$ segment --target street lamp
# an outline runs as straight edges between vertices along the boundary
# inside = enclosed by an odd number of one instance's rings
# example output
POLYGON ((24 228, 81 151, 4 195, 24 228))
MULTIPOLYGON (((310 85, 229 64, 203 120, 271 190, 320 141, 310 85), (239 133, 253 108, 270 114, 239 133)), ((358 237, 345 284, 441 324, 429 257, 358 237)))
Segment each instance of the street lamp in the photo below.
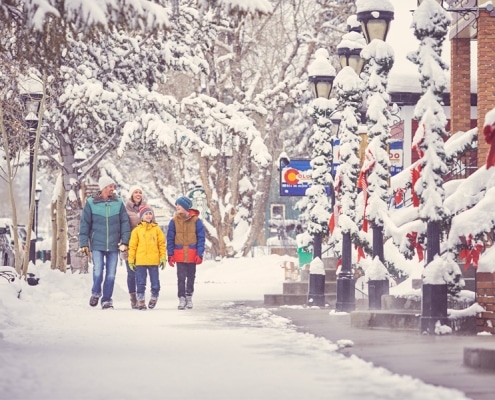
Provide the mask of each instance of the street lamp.
POLYGON ((434 1, 424 1, 421 6, 423 12, 415 13, 412 25, 416 36, 420 42, 418 50, 410 57, 417 66, 422 79, 422 95, 415 109, 414 116, 420 123, 415 136, 415 143, 421 156, 418 166, 419 178, 412 188, 420 199, 418 213, 422 221, 426 224, 427 242, 427 250, 426 265, 423 272, 421 321, 420 325, 421 333, 435 334, 437 323, 444 324, 448 321, 447 303, 448 287, 442 265, 443 261, 440 252, 441 226, 447 213, 444 205, 445 193, 443 185, 444 176, 447 170, 444 143, 446 118, 442 106, 442 96, 448 81, 438 72, 447 69, 441 58, 442 44, 447 36, 450 25, 450 19, 446 11, 434 1), (429 18, 425 18, 426 12, 432 13, 429 18))
POLYGON ((384 216, 387 212, 387 203, 390 196, 389 182, 390 176, 390 162, 388 150, 388 145, 390 130, 390 113, 388 109, 389 98, 386 86, 388 75, 393 65, 393 51, 385 42, 390 25, 394 17, 393 6, 389 0, 357 1, 357 18, 361 23, 367 44, 362 53, 368 66, 365 72, 365 83, 367 87, 367 114, 366 112, 368 142, 365 159, 361 171, 359 185, 365 194, 365 222, 370 221, 372 230, 372 256, 374 264, 373 272, 369 275, 369 308, 381 308, 381 297, 389 292, 388 274, 384 265, 383 236, 384 216), (371 80, 374 84, 370 85, 371 80))
MULTIPOLYGON (((329 118, 331 111, 331 106, 324 101, 318 101, 322 99, 328 100, 330 98, 333 82, 335 78, 336 72, 334 68, 328 60, 329 55, 327 50, 320 48, 315 53, 315 60, 309 65, 308 72, 308 79, 310 83, 311 90, 315 98, 313 102, 313 107, 317 115, 316 122, 316 130, 325 131, 327 124, 332 122, 329 118)), ((313 173, 313 177, 312 188, 315 189, 319 185, 322 192, 326 194, 325 187, 332 184, 331 178, 326 173, 331 170, 333 159, 332 149, 328 154, 323 154, 322 142, 330 142, 331 147, 331 140, 323 134, 315 140, 312 155, 312 164, 318 162, 318 158, 323 157, 320 163, 326 163, 329 168, 322 173, 318 168, 318 173, 313 173)), ((314 254, 314 258, 321 258, 322 237, 321 226, 312 228, 314 244, 313 243, 314 254)), ((318 193, 316 193, 312 210, 313 212, 318 200, 318 193)), ((316 221, 320 219, 318 215, 310 216, 310 221, 316 221)), ((312 166, 313 170, 316 168, 312 166)))
POLYGON ((357 192, 356 182, 359 169, 359 160, 357 153, 359 148, 358 129, 358 122, 356 118, 362 97, 362 81, 358 78, 364 64, 360 54, 366 43, 359 29, 351 29, 353 25, 348 23, 349 33, 345 34, 337 47, 337 51, 342 69, 337 77, 337 96, 344 111, 342 113, 341 141, 340 194, 340 203, 339 226, 345 221, 341 226, 342 238, 341 267, 337 276, 337 289, 336 312, 349 312, 355 310, 355 282, 352 271, 352 241, 351 236, 353 231, 357 232, 355 207, 357 192))
POLYGON ((40 184, 38 180, 37 183, 35 191, 35 203, 36 207, 35 214, 35 227, 36 241, 38 241, 38 230, 39 210, 39 202, 41 197, 42 189, 41 185, 40 184))
POLYGON ((337 46, 337 54, 338 54, 340 63, 343 69, 346 66, 350 66, 356 73, 359 76, 362 70, 364 63, 364 61, 361 56, 361 52, 366 44, 365 40, 363 36, 360 32, 351 31, 343 35, 341 42, 337 46))
POLYGON ((385 41, 390 27, 390 23, 394 17, 393 7, 384 8, 385 5, 391 4, 387 1, 378 0, 374 1, 369 1, 364 4, 358 9, 357 16, 358 21, 361 23, 362 31, 368 44, 373 40, 377 39, 385 41))
MULTIPOLYGON (((27 114, 25 119, 29 135, 29 208, 31 208, 31 204, 33 185, 34 159, 34 149, 36 137, 36 133, 38 126, 39 114, 40 106, 43 94, 38 92, 31 93, 25 93, 21 95, 21 99, 25 102, 27 114)), ((35 239, 32 239, 30 244, 29 261, 35 264, 36 258, 36 248, 35 239)), ((34 214, 31 226, 34 226, 34 214)))
POLYGON ((330 204, 327 188, 333 191, 333 180, 331 172, 333 160, 333 142, 332 137, 333 125, 331 121, 331 116, 334 109, 333 103, 329 100, 336 71, 329 61, 329 55, 327 50, 320 48, 315 53, 315 58, 308 68, 308 78, 314 98, 311 105, 312 115, 315 122, 313 126, 314 133, 310 140, 312 147, 311 165, 312 171, 311 175, 312 181, 311 187, 306 190, 308 213, 309 218, 307 231, 313 237, 313 261, 310 266, 308 304, 316 306, 325 306, 324 294, 325 273, 322 261, 322 238, 328 231, 328 222, 330 215, 330 209, 334 205, 330 204))

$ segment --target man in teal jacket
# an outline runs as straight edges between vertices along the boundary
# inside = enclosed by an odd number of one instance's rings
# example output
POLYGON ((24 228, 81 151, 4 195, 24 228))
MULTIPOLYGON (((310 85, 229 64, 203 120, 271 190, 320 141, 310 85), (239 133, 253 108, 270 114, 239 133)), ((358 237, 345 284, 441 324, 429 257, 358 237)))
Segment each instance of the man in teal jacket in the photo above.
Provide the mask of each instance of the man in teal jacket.
POLYGON ((93 281, 92 294, 89 302, 90 306, 95 307, 101 298, 101 305, 103 309, 113 308, 112 298, 119 255, 119 251, 126 251, 130 237, 130 227, 129 218, 122 200, 114 194, 115 183, 109 176, 102 176, 98 183, 100 191, 95 195, 88 198, 81 216, 79 237, 80 251, 85 255, 89 256, 89 249, 91 248, 93 267, 93 281), (105 269, 105 276, 103 282, 103 273, 105 269))

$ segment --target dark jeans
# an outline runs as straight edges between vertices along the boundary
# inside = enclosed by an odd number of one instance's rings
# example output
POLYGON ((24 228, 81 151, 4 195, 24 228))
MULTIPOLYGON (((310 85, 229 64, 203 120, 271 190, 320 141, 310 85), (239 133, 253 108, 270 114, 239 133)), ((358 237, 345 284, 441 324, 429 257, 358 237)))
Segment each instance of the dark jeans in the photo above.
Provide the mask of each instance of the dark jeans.
POLYGON ((159 267, 155 265, 156 266, 136 266, 137 297, 138 300, 145 300, 145 295, 147 275, 149 274, 151 286, 151 298, 158 298, 159 293, 160 289, 159 272, 159 267))
POLYGON ((177 269, 178 287, 178 297, 192 296, 194 292, 194 286, 196 271, 196 263, 180 263, 180 262, 176 264, 177 269))
POLYGON ((136 272, 130 269, 129 266, 127 259, 125 262, 126 266, 127 274, 127 284, 129 293, 136 293, 136 272))

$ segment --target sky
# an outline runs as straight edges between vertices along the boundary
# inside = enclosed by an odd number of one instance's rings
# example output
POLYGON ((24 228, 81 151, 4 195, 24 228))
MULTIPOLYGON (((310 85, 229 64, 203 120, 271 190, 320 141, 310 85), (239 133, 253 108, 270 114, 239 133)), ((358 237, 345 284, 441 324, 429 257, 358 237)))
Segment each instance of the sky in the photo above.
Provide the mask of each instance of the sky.
MULTIPOLYGON (((311 334, 297 332, 289 320, 276 315, 268 308, 254 306, 254 302, 262 302, 264 293, 281 293, 284 274, 281 264, 285 260, 295 260, 285 256, 259 254, 252 258, 225 259, 219 262, 206 260, 198 269, 193 309, 178 311, 177 306, 175 269, 168 266, 160 274, 162 290, 155 310, 131 310, 128 299, 125 266, 119 265, 113 299, 115 310, 92 309, 88 304, 91 291, 91 274, 65 274, 50 269, 49 264, 39 261, 33 272, 41 279, 37 287, 18 282, 10 284, 0 276, 0 398, 9 400, 150 399, 246 400, 299 399, 404 399, 460 400, 468 398, 459 391, 426 384, 414 378, 397 375, 354 356, 346 357, 338 351, 340 346, 352 346, 352 341, 343 338, 335 343, 311 334), (16 297, 18 288, 22 289, 20 300, 16 297), (348 385, 358 380, 360 385, 348 385)), ((337 313, 329 309, 328 324, 337 313)))
MULTIPOLYGON (((420 92, 419 76, 417 66, 407 59, 407 53, 417 50, 419 43, 415 37, 411 25, 413 18, 413 12, 417 7, 417 0, 390 0, 394 8, 394 19, 391 23, 389 33, 385 42, 391 46, 395 54, 394 61, 394 65, 390 73, 388 90, 398 92, 420 92)), ((477 85, 476 67, 477 47, 477 42, 472 40, 471 45, 471 90, 475 93, 477 85)), ((443 47, 442 58, 450 66, 450 41, 446 40, 443 47)), ((450 87, 450 80, 446 82, 450 87)))

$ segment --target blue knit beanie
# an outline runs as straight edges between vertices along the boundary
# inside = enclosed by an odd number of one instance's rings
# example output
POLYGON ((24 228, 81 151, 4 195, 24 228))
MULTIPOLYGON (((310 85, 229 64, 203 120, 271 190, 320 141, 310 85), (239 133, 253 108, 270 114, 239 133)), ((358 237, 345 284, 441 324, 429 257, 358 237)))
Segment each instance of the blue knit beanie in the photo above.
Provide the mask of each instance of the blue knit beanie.
POLYGON ((187 211, 189 211, 192 206, 192 202, 191 199, 185 196, 181 196, 176 200, 175 205, 179 205, 185 209, 187 211))

